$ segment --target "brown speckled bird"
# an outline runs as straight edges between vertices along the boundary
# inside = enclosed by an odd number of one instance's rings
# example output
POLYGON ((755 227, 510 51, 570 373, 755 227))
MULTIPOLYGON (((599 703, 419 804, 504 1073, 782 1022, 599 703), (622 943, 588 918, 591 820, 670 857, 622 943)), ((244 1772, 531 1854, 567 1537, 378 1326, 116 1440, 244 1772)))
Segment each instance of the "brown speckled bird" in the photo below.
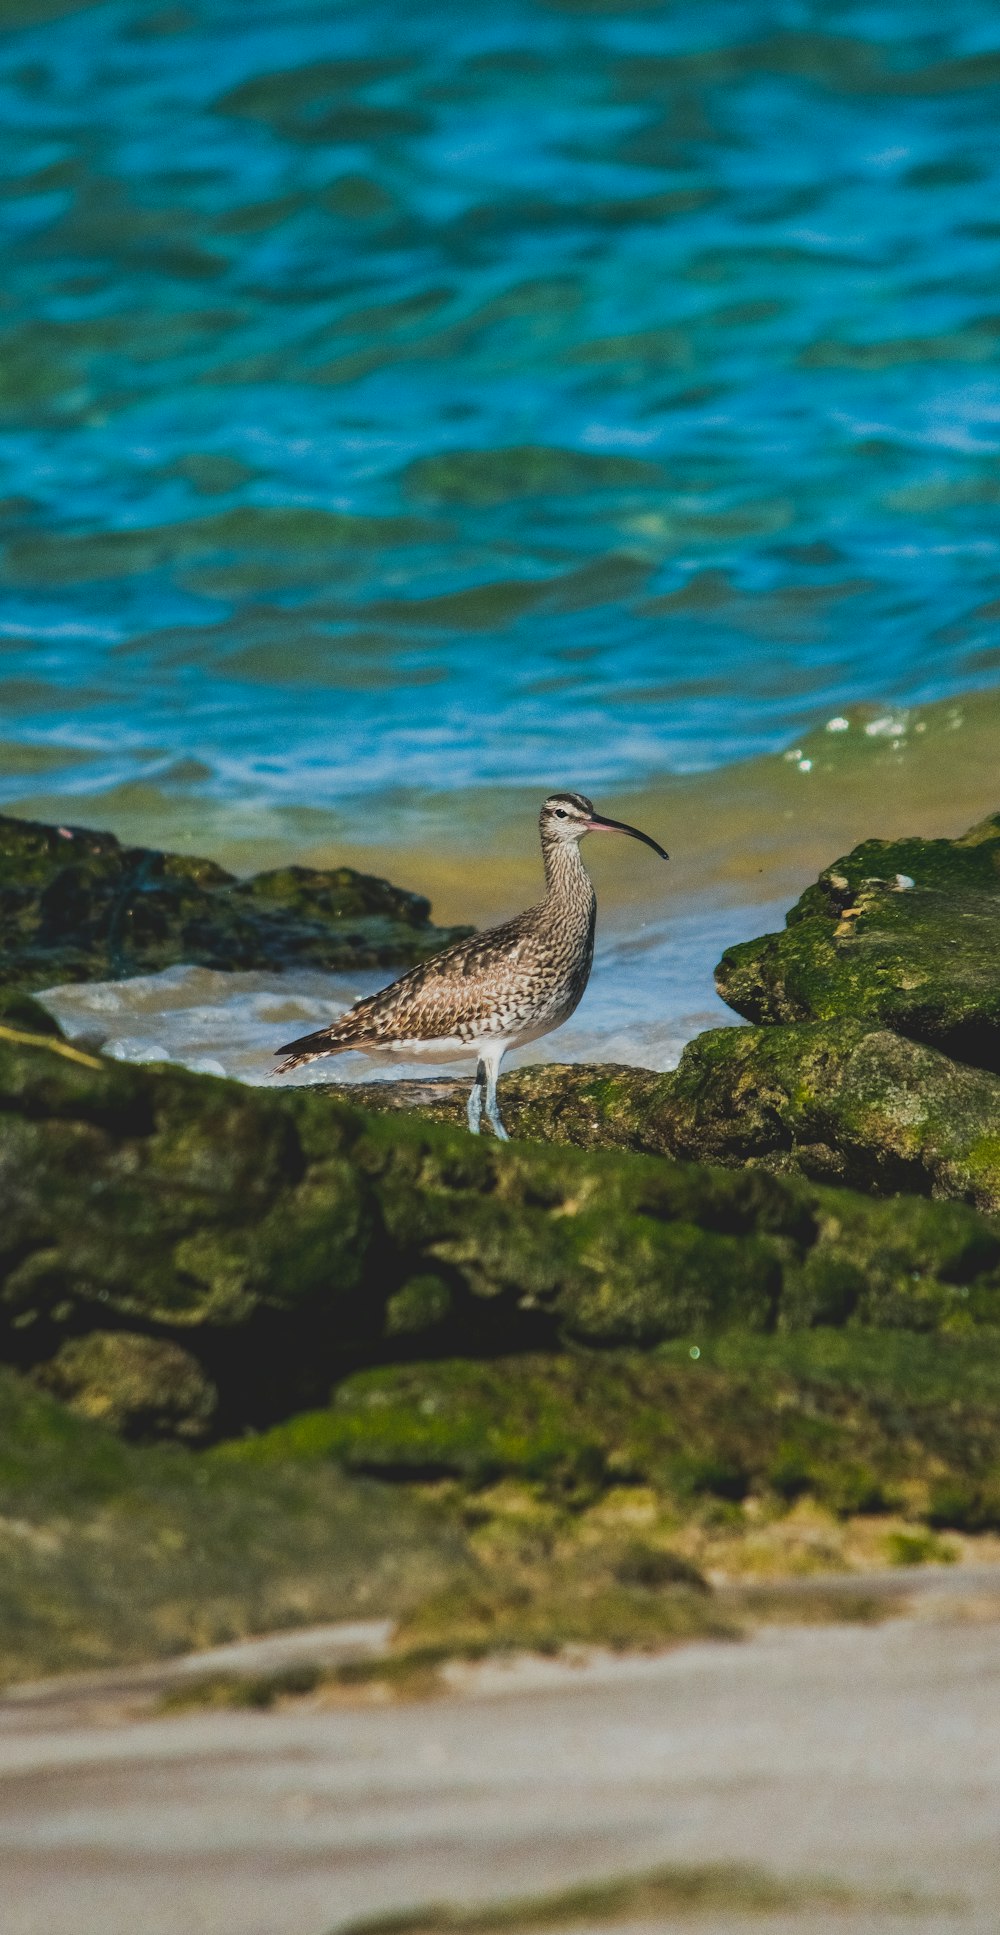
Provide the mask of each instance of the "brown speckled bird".
POLYGON ((423 962, 382 991, 362 999, 332 1024, 281 1048, 279 1074, 320 1058, 353 1050, 440 1062, 477 1056, 477 1075, 468 1103, 468 1128, 478 1134, 483 1108, 498 1138, 508 1139, 499 1114, 496 1091, 499 1068, 506 1051, 531 1042, 559 1027, 574 1012, 588 984, 593 955, 597 897, 578 850, 581 839, 590 832, 621 832, 645 843, 665 861, 669 856, 648 834, 598 814, 589 800, 576 792, 550 794, 542 806, 539 823, 547 891, 539 903, 508 922, 462 940, 423 962))

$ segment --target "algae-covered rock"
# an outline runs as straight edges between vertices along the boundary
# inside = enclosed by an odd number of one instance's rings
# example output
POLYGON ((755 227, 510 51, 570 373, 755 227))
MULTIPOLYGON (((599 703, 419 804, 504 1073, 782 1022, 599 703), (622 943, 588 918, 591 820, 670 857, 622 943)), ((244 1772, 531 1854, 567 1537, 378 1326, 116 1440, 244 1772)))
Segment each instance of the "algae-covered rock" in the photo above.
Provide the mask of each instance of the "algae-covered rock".
POLYGON ((68 1340, 50 1363, 38 1367, 36 1382, 80 1416, 100 1423, 128 1438, 140 1439, 173 1437, 192 1443, 204 1438, 217 1405, 217 1394, 194 1358, 175 1343, 130 1333, 95 1331, 86 1336, 68 1340))
MULTIPOLYGON (((660 1127, 660 1115, 672 1092, 672 1077, 648 1069, 618 1064, 541 1064, 504 1071, 502 1082, 503 1115, 510 1133, 517 1139, 592 1148, 616 1148, 648 1153, 669 1153, 670 1144, 660 1127)), ((464 1126, 470 1083, 468 1078, 440 1077, 397 1081, 379 1080, 361 1084, 316 1084, 329 1094, 347 1096, 358 1105, 374 1112, 416 1113, 424 1120, 464 1126)))
POLYGON ((912 1191, 969 1201, 988 1211, 1000 1211, 1000 1076, 953 1061, 938 1051, 861 1020, 755 1029, 723 1029, 706 1034, 687 1046, 673 1082, 669 1104, 670 1140, 677 1154, 709 1161, 756 1162, 878 1192, 912 1191))
POLYGON ((825 871, 788 914, 786 930, 729 949, 717 969, 717 986, 727 1004, 757 1023, 790 1023, 855 1016, 934 1046, 961 1061, 1000 1071, 1000 816, 994 816, 956 840, 867 841, 825 871))
POLYGON ((0 815, 0 981, 28 989, 87 979, 114 979, 187 963, 228 970, 297 967, 333 969, 412 964, 469 930, 435 928, 426 899, 349 868, 326 871, 291 866, 240 881, 212 861, 123 846, 111 834, 37 824, 0 815))
POLYGON ((917 1518, 979 1528, 1000 1521, 1000 1454, 995 1423, 1000 1394, 1000 1359, 970 1336, 927 1338, 829 1330, 781 1336, 729 1332, 705 1343, 696 1357, 675 1345, 653 1353, 537 1354, 480 1362, 452 1359, 365 1370, 341 1382, 327 1407, 228 1449, 226 1456, 265 1470, 272 1461, 332 1459, 348 1471, 414 1481, 450 1477, 475 1492, 514 1481, 533 1487, 536 1496, 583 1507, 602 1495, 646 1486, 680 1517, 699 1509, 699 1501, 792 1500, 808 1495, 836 1514, 905 1508, 917 1518))
POLYGON ((16 987, 0 985, 0 1040, 16 1040, 19 1034, 27 1033, 30 1040, 41 1036, 62 1041, 62 1032, 59 1024, 46 1007, 16 987))
MULTIPOLYGON (((1000 1322, 1000 1236, 973 1208, 904 1198, 889 1206, 758 1168, 715 1168, 613 1152, 498 1142, 397 1114, 371 1116, 330 1095, 258 1090, 173 1068, 133 1067, 100 1059, 49 1035, 0 1031, 0 1359, 24 1368, 76 1365, 77 1340, 113 1333, 94 1353, 135 1352, 138 1333, 178 1346, 219 1396, 215 1433, 268 1423, 324 1399, 333 1379, 353 1367, 401 1355, 488 1354, 563 1344, 652 1347, 665 1339, 849 1321, 933 1330, 1000 1322)), ((156 1404, 136 1396, 136 1416, 152 1420, 156 1404)))

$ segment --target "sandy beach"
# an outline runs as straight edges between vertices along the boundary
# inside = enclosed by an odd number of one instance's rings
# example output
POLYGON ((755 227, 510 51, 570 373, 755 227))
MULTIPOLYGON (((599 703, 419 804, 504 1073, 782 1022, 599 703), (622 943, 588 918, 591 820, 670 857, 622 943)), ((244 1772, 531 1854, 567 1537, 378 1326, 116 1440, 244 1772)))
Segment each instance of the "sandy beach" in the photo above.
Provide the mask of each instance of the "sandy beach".
MULTIPOLYGON (((803 1883, 830 1877, 857 1891, 860 1907, 696 1918, 711 1935, 747 1928, 866 1935, 905 1928, 993 1935, 1000 1922, 1000 1629, 992 1571, 928 1572, 911 1601, 911 1614, 873 1626, 766 1627, 743 1644, 693 1644, 654 1658, 597 1659, 584 1666, 540 1661, 462 1671, 444 1698, 399 1705, 323 1705, 303 1700, 266 1714, 208 1713, 130 1719, 143 1681, 78 1682, 8 1697, 0 1708, 0 1875, 5 1935, 289 1935, 322 1935, 355 1918, 416 1905, 509 1897, 665 1863, 743 1862, 803 1883), (877 1904, 902 1889, 919 1898, 907 1913, 877 1904)), ((382 1643, 375 1627, 350 1634, 350 1645, 382 1643)))

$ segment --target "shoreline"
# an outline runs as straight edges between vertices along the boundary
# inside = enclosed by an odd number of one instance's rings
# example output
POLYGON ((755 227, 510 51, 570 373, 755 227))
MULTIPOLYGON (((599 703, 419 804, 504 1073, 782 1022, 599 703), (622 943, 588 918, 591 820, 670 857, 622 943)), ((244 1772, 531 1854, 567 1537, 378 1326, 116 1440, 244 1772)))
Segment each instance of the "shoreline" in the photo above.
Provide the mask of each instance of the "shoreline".
MULTIPOLYGON (((748 1622, 741 1633, 713 1641, 700 1634, 633 1649, 569 1644, 557 1654, 514 1649, 469 1659, 458 1652, 442 1662, 434 1684, 400 1691, 404 1704, 448 1698, 489 1698, 582 1681, 599 1684, 657 1675, 660 1663, 680 1650, 721 1644, 747 1646, 758 1634, 824 1627, 873 1626, 888 1620, 970 1621, 1000 1625, 1000 1558, 823 1572, 716 1577, 712 1585, 721 1610, 738 1612, 748 1622)), ((259 1705, 259 1713, 321 1710, 335 1696, 337 1704, 363 1709, 398 1697, 391 1681, 336 1679, 337 1669, 387 1660, 396 1622, 375 1617, 262 1633, 242 1640, 132 1666, 75 1672, 16 1682, 0 1688, 0 1781, 6 1742, 51 1726, 118 1723, 140 1726, 222 1705, 198 1698, 199 1687, 228 1677, 235 1688, 274 1675, 276 1699, 259 1705), (321 1673, 315 1689, 282 1686, 281 1675, 301 1665, 315 1666, 321 1673), (164 1696, 189 1692, 195 1697, 175 1703, 164 1696)), ((253 1704, 234 1699, 229 1710, 253 1711, 253 1704)))
MULTIPOLYGON (((628 850, 593 854, 599 905, 613 926, 624 915, 633 927, 664 907, 683 916, 713 907, 739 909, 796 897, 833 855, 868 837, 953 836, 996 807, 996 747, 1000 721, 1000 695, 987 688, 924 704, 848 707, 848 729, 831 732, 820 714, 777 751, 686 773, 657 773, 589 788, 604 811, 660 832, 672 855, 668 879, 655 903, 643 857, 628 850)), ((309 806, 150 785, 93 791, 28 790, 4 781, 4 812, 20 818, 99 825, 128 843, 206 855, 241 876, 292 864, 328 869, 345 865, 401 883, 432 899, 437 921, 485 925, 507 917, 535 899, 540 878, 536 826, 540 800, 560 776, 532 785, 391 790, 378 796, 377 822, 367 793, 309 806)), ((561 777, 584 786, 585 773, 561 777)))
MULTIPOLYGON (((656 1917, 656 1927, 697 1927, 704 1934, 869 1935, 871 1928, 949 1935, 992 1935, 1000 1910, 995 1824, 1000 1795, 997 1623, 958 1616, 890 1620, 873 1627, 769 1627, 739 1648, 697 1643, 658 1657, 508 1672, 488 1685, 467 1681, 443 1699, 369 1708, 288 1706, 266 1715, 200 1712, 139 1722, 40 1708, 28 1730, 0 1723, 0 1879, 12 1935, 176 1935, 321 1935, 365 1920, 440 1903, 428 1928, 447 1927, 447 1911, 472 1901, 495 1905, 646 1873, 701 1879, 702 1907, 656 1917), (741 1876, 758 1896, 749 1920, 739 1911, 741 1876), (483 1700, 489 1701, 489 1754, 483 1752, 483 1700)), ((582 1932, 596 1921, 564 1910, 547 1925, 582 1932)))
MULTIPOLYGON (((635 1649, 734 1630, 713 1580, 755 1574, 960 1557, 1000 1527, 1000 1484, 992 1452, 1000 1368, 991 1346, 1000 1328, 1000 1010, 992 980, 1000 866, 1000 815, 949 841, 869 842, 831 864, 778 931, 730 948, 718 972, 732 1009, 753 1023, 698 1034, 673 1073, 586 1064, 514 1070, 507 1079, 513 1146, 469 1136, 452 1097, 398 1113, 390 1093, 263 1088, 67 1045, 48 1015, 15 985, 4 992, 5 1135, 19 1217, 5 1274, 3 1406, 25 1461, 8 1483, 10 1519, 38 1529, 9 1555, 11 1651, 19 1670, 164 1653, 312 1617, 396 1612, 403 1622, 384 1676, 436 1675, 450 1657, 603 1645, 635 1649), (132 1576, 137 1532, 113 1508, 124 1488, 144 1525, 146 1564, 132 1579, 129 1621, 91 1567, 95 1538, 132 1576), (39 1487, 30 1452, 49 1445, 52 1465, 39 1487)), ((177 957, 194 935, 208 964, 237 943, 275 968, 298 957, 434 949, 427 901, 361 875, 288 870, 238 883, 206 861, 124 850, 103 836, 5 820, 6 917, 31 986, 57 947, 100 1002, 121 985, 84 977, 177 957)))

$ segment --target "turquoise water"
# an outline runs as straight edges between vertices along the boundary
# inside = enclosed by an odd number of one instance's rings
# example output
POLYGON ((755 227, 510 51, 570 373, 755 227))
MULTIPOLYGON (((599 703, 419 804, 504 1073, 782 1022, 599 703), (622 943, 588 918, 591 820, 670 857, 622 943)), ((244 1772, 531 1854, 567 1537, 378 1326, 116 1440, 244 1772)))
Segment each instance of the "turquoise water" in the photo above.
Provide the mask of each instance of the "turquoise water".
MULTIPOLYGON (((576 0, 486 8, 377 1, 72 5, 72 0, 0 0, 0 516, 0 804, 253 865, 356 859, 433 894, 442 918, 486 920, 525 904, 538 873, 533 827, 539 788, 582 787, 667 841, 675 863, 653 878, 643 849, 593 856, 604 924, 591 991, 571 1027, 536 1052, 672 1063, 687 1036, 721 1016, 710 969, 726 941, 761 930, 822 863, 871 831, 955 831, 995 806, 1000 670, 1000 13, 987 0, 847 6, 711 1, 697 8, 576 0)), ((333 1012, 368 981, 269 983, 190 972, 61 997, 63 1020, 128 1059, 162 1053, 261 1080, 274 1042, 333 1012)))
POLYGON ((266 815, 299 852, 347 821, 373 840, 428 796, 482 786, 624 788, 782 749, 807 727, 863 703, 903 706, 993 684, 1000 664, 1000 140, 1000 14, 987 1, 621 7, 612 0, 477 8, 446 4, 104 4, 6 0, 0 9, 3 271, 0 341, 2 799, 131 830, 185 810, 209 851, 223 846, 227 812, 266 815))

